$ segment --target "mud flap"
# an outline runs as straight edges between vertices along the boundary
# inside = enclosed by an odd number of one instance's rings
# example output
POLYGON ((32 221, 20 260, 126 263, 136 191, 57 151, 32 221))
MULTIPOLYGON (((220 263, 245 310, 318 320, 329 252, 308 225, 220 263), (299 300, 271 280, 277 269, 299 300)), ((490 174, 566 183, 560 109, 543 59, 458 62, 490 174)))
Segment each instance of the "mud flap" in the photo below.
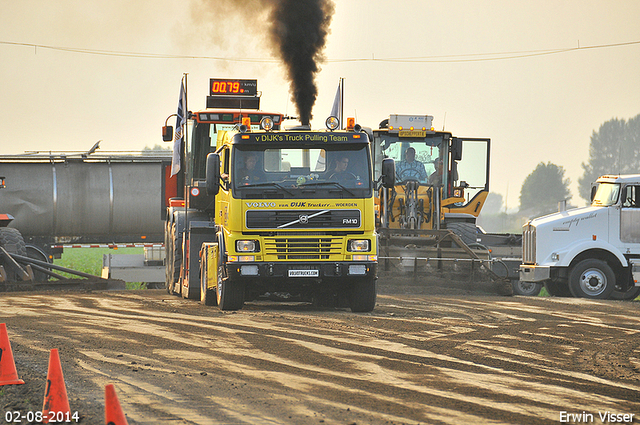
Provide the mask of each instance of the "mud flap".
POLYGON ((200 254, 201 260, 201 277, 200 298, 202 303, 206 305, 217 305, 216 291, 218 276, 218 264, 219 246, 217 242, 207 242, 202 245, 200 254))
POLYGON ((201 289, 215 290, 217 283, 217 279, 218 267, 217 263, 218 259, 218 243, 216 242, 214 243, 204 243, 202 248, 204 252, 202 257, 206 257, 205 264, 205 270, 204 270, 206 278, 205 282, 207 287, 201 289))

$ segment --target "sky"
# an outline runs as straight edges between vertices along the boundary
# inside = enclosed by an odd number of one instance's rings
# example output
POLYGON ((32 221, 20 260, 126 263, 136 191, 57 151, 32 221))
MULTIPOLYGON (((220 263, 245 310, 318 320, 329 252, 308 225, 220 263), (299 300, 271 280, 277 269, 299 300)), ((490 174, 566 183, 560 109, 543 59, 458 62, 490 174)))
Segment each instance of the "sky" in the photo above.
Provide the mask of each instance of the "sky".
MULTIPOLYGON (((588 163, 591 134, 613 117, 626 120, 640 114, 640 0, 433 0, 337 0, 320 71, 316 77, 318 96, 313 111, 312 128, 321 129, 331 109, 339 79, 344 78, 344 116, 354 116, 359 124, 374 128, 391 114, 434 115, 434 127, 461 137, 491 138, 490 191, 502 194, 508 209, 518 208, 522 183, 540 162, 562 166, 570 180, 574 206, 585 204, 577 192, 577 182, 583 173, 582 163, 588 163)), ((204 110, 209 78, 257 78, 262 110, 296 115, 284 69, 271 50, 258 0, 247 0, 240 13, 223 0, 190 0, 179 2, 164 0, 56 0, 0 0, 0 126, 0 154, 16 154, 29 151, 88 151, 99 139, 101 151, 139 150, 162 143, 161 128, 168 116, 176 112, 181 77, 188 75, 188 109, 204 110)))

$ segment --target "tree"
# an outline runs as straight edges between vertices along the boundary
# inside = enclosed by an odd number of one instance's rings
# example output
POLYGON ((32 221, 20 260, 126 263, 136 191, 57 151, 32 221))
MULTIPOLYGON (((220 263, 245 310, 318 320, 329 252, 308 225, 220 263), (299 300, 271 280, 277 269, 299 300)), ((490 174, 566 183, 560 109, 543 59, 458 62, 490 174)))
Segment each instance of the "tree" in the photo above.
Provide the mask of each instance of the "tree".
POLYGON ((484 205, 482 211, 485 215, 495 215, 501 213, 503 208, 503 197, 500 193, 490 192, 488 195, 484 205))
POLYGON ((528 175, 522 185, 520 197, 520 211, 528 214, 532 216, 537 216, 550 213, 557 211, 557 205, 559 201, 565 200, 569 200, 571 197, 569 189, 570 179, 564 179, 565 171, 562 167, 549 162, 545 164, 541 162, 532 173, 528 175))
POLYGON ((155 144, 151 149, 148 145, 143 148, 143 152, 152 151, 165 151, 172 150, 172 146, 164 146, 157 144, 155 144))
POLYGON ((590 200, 591 185, 599 176, 607 174, 635 174, 640 172, 640 114, 628 121, 617 119, 613 119, 602 124, 597 132, 592 133, 589 151, 589 163, 582 163, 584 172, 582 177, 578 179, 579 187, 579 195, 586 200, 590 200))

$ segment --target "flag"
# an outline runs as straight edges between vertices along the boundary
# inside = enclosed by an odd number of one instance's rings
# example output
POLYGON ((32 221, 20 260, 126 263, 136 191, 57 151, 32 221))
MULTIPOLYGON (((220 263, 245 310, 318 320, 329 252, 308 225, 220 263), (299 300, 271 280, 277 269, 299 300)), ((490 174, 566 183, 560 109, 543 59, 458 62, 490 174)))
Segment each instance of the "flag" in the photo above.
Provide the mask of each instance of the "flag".
POLYGON ((341 78, 339 82, 336 94, 334 100, 330 115, 335 117, 339 119, 341 128, 342 128, 342 85, 343 79, 341 78))
POLYGON ((171 177, 180 171, 181 149, 183 138, 183 133, 186 121, 186 94, 184 86, 184 78, 181 83, 178 108, 177 110, 176 127, 174 139, 173 152, 172 156, 171 177))

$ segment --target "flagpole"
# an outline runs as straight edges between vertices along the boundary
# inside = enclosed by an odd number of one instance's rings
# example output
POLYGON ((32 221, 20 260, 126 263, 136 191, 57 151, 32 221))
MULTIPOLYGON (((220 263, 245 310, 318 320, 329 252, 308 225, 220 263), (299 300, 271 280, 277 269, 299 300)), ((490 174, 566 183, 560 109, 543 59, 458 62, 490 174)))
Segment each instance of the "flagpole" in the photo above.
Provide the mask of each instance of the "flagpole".
POLYGON ((344 129, 344 81, 344 77, 340 77, 340 88, 341 92, 340 101, 341 102, 340 107, 340 114, 339 121, 341 125, 341 129, 344 129))
MULTIPOLYGON (((186 157, 187 137, 188 107, 188 99, 187 92, 188 94, 187 79, 187 73, 183 73, 184 91, 184 104, 185 110, 183 111, 184 117, 184 125, 182 129, 182 135, 181 158, 181 169, 186 172, 186 157)), ((185 202, 186 200, 186 189, 187 179, 185 178, 183 183, 185 188, 185 202)))

